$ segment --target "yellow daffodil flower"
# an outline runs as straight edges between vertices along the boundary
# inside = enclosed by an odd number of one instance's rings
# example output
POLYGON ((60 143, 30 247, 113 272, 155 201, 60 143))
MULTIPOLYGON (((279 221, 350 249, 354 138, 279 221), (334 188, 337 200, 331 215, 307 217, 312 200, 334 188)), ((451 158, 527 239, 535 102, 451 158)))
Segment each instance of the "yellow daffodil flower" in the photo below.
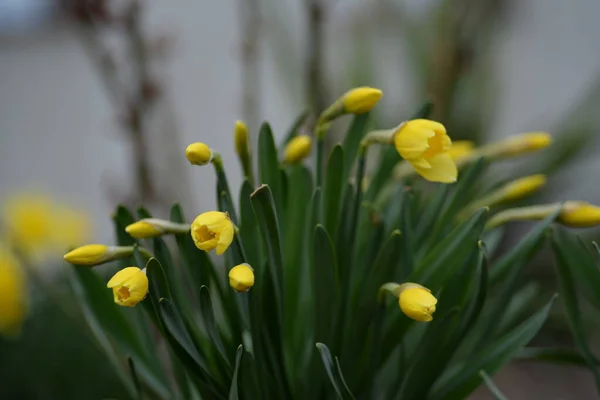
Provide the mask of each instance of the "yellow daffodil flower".
POLYGON ((251 266, 246 263, 238 265, 231 269, 228 275, 229 277, 229 283, 232 288, 238 292, 244 292, 249 290, 254 284, 254 272, 251 266))
POLYGON ((370 87, 359 87, 350 90, 342 96, 342 100, 344 113, 357 114, 361 114, 366 113, 372 110, 378 102, 382 96, 382 91, 378 89, 370 87))
POLYGON ((145 272, 136 267, 132 266, 123 269, 116 273, 110 280, 107 285, 107 287, 113 289, 114 302, 121 306, 133 307, 145 298, 148 292, 149 284, 148 279, 145 272))
POLYGON ((0 245, 0 334, 12 336, 18 334, 26 316, 27 302, 27 290, 25 277, 21 267, 16 259, 6 247, 0 245))
POLYGON ((475 148, 474 142, 466 140, 460 140, 456 141, 452 141, 452 145, 448 151, 452 160, 456 161, 472 153, 475 148))
POLYGON ((244 122, 240 121, 236 121, 234 131, 234 140, 236 152, 240 157, 246 157, 249 151, 249 142, 250 144, 249 136, 249 132, 247 126, 244 122))
POLYGON ((546 182, 546 176, 543 174, 537 174, 518 179, 507 184, 502 188, 505 192, 503 198, 504 201, 514 201, 528 196, 541 188, 546 182))
POLYGON ((211 160, 213 155, 211 149, 205 144, 200 142, 196 142, 189 145, 186 149, 186 157, 191 164, 200 166, 208 164, 211 160))
POLYGON ((86 245, 77 248, 64 255, 64 259, 68 262, 72 264, 79 265, 85 265, 89 266, 101 263, 107 258, 109 251, 109 247, 105 245, 101 244, 92 244, 86 245))
POLYGON ((566 201, 564 204, 558 218, 558 222, 571 227, 591 227, 600 225, 600 207, 591 204, 587 202, 573 201, 566 201))
POLYGON ((429 289, 415 283, 407 283, 400 285, 402 288, 400 291, 398 299, 400 308, 405 315, 414 320, 422 322, 428 322, 433 319, 432 315, 436 309, 437 300, 431 293, 429 289))
POLYGON ((191 236, 197 248, 207 252, 216 249, 216 253, 220 255, 224 253, 233 241, 234 235, 234 227, 227 213, 216 211, 210 211, 199 215, 193 222, 191 226, 191 236))
POLYGON ((457 168, 449 152, 452 144, 451 140, 447 134, 444 126, 437 122, 424 119, 418 119, 405 122, 398 127, 394 134, 394 144, 399 154, 412 165, 415 170, 425 179, 433 182, 452 183, 457 180, 457 168))

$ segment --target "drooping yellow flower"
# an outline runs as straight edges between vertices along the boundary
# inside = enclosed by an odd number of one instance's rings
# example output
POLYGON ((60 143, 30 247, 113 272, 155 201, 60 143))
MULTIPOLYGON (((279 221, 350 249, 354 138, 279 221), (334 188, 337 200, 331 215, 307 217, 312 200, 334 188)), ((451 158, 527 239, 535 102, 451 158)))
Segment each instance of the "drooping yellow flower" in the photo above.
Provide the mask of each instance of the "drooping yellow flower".
POLYGON ((216 211, 211 211, 198 215, 191 225, 191 236, 198 249, 208 252, 216 248, 216 252, 219 256, 224 253, 233 241, 234 233, 234 227, 227 213, 216 211))
POLYGON ((503 200, 506 201, 512 201, 520 199, 529 195, 535 192, 546 183, 546 176, 543 174, 537 174, 518 179, 507 184, 503 189, 505 192, 503 200))
POLYGON ((57 202, 45 194, 21 193, 9 197, 4 204, 2 215, 2 220, 6 224, 5 239, 25 253, 28 257, 39 258, 57 251, 62 251, 66 248, 78 245, 85 241, 91 230, 89 218, 85 214, 57 202))
POLYGON ((163 230, 160 229, 152 223, 145 220, 140 220, 128 225, 125 229, 126 232, 133 237, 139 239, 157 237, 163 234, 163 230))
POLYGON ((109 247, 105 245, 101 244, 92 244, 79 247, 69 252, 62 257, 68 262, 75 265, 84 265, 89 266, 97 264, 103 262, 107 258, 109 251, 109 247))
POLYGON ((429 289, 415 283, 406 283, 402 285, 399 285, 403 287, 398 297, 399 305, 403 313, 410 318, 422 322, 428 322, 433 319, 432 315, 436 309, 437 300, 431 293, 429 289))
POLYGON ((473 152, 475 146, 474 142, 467 140, 460 140, 456 141, 452 141, 452 144, 448 152, 453 160, 455 161, 464 157, 468 155, 473 152))
POLYGON ((310 136, 306 135, 298 135, 291 139, 287 145, 284 152, 284 163, 291 164, 300 162, 310 155, 312 144, 312 140, 310 136))
POLYGON ((254 272, 251 266, 246 263, 238 265, 231 269, 228 275, 229 277, 229 283, 232 288, 238 292, 244 292, 249 290, 254 284, 254 272))
POLYGON ((114 302, 121 306, 133 307, 145 298, 148 292, 149 284, 148 279, 145 272, 136 267, 132 266, 118 271, 110 280, 107 285, 107 287, 113 289, 114 302))
POLYGON ((382 91, 376 88, 368 87, 360 87, 349 90, 342 97, 343 109, 345 113, 356 114, 362 114, 371 111, 378 102, 382 96, 382 91))
POLYGON ((191 144, 187 146, 185 153, 186 153, 186 157, 191 164, 200 166, 208 164, 212 158, 212 152, 210 148, 205 144, 200 142, 196 142, 191 144))
POLYGON ((0 244, 0 334, 10 335, 14 335, 18 333, 25 319, 27 307, 27 290, 25 277, 20 265, 10 251, 0 244))
POLYGON ((394 144, 399 154, 412 165, 415 170, 425 179, 433 182, 452 183, 457 180, 457 168, 449 152, 452 144, 450 137, 447 135, 445 127, 441 124, 434 121, 423 119, 416 119, 401 124, 396 130, 394 134, 394 144))
POLYGON ((591 204, 587 202, 573 201, 566 201, 564 204, 558 218, 558 222, 571 227, 591 227, 600 225, 600 207, 591 204))

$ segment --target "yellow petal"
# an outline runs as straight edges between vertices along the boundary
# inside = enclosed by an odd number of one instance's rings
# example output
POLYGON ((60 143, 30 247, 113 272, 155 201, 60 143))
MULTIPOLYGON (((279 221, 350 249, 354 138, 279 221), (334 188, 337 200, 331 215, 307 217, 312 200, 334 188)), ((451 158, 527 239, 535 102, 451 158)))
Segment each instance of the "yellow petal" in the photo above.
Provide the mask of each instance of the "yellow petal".
POLYGON ((107 287, 110 288, 123 285, 135 278, 137 274, 141 273, 141 270, 139 268, 132 266, 123 269, 119 271, 111 278, 107 284, 107 287))
POLYGON ((231 244, 233 240, 234 234, 234 230, 233 225, 230 221, 229 224, 222 229, 219 236, 218 241, 216 248, 216 254, 219 255, 223 254, 231 244))
POLYGON ((429 147, 429 138, 435 136, 435 132, 432 130, 417 128, 418 129, 413 129, 409 122, 399 128, 394 137, 394 143, 397 151, 403 158, 409 161, 420 158, 429 147))
POLYGON ((434 156, 428 159, 428 160, 432 168, 423 168, 417 165, 412 164, 418 174, 427 180, 432 182, 449 183, 454 183, 457 179, 457 168, 449 153, 445 152, 434 156))

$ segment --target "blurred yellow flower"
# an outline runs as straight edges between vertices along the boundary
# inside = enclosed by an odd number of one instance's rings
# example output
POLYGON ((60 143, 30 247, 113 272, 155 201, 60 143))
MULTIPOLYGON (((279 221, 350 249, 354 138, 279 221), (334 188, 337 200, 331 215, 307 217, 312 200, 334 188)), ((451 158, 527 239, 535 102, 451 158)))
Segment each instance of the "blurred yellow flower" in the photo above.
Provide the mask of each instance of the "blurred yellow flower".
POLYGON ((306 135, 298 135, 291 139, 287 145, 284 151, 284 163, 291 164, 300 162, 310 155, 312 144, 312 140, 310 136, 306 135))
POLYGON ((370 87, 359 87, 350 90, 343 95, 342 100, 344 113, 361 114, 371 111, 378 102, 382 96, 382 91, 378 89, 370 87))
POLYGON ((433 319, 432 315, 436 309, 437 300, 431 293, 429 289, 415 283, 406 283, 401 285, 401 290, 399 296, 399 305, 403 313, 411 319, 422 322, 428 322, 433 319))
POLYGON ((11 335, 18 334, 22 325, 26 315, 27 295, 27 290, 25 277, 21 267, 16 259, 7 248, 0 243, 0 334, 11 335))
POLYGON ((235 147, 236 151, 239 156, 246 156, 249 152, 249 134, 248 129, 245 123, 241 121, 236 121, 234 131, 234 139, 235 147))
POLYGON ((427 180, 434 182, 449 183, 454 183, 457 179, 457 168, 449 152, 452 144, 451 140, 447 134, 444 126, 437 122, 424 119, 419 119, 406 122, 397 127, 394 136, 394 144, 399 154, 414 167, 417 173, 427 180))
POLYGON ((224 253, 233 241, 234 233, 234 227, 227 213, 216 211, 211 211, 198 215, 191 225, 191 236, 198 249, 208 252, 216 248, 216 252, 219 256, 224 253))
POLYGON ((113 289, 114 302, 121 306, 133 307, 145 298, 148 292, 149 283, 145 271, 140 270, 138 267, 130 266, 119 271, 111 278, 106 287, 113 289))
POLYGON ((591 227, 600 225, 600 207, 591 204, 587 202, 573 201, 566 201, 564 204, 558 217, 558 221, 563 224, 572 227, 591 227))
POLYGON ((191 144, 187 146, 185 153, 188 160, 191 164, 198 165, 202 166, 207 164, 211 161, 212 157, 212 152, 210 148, 205 144, 200 142, 196 142, 191 144))
POLYGON ((457 141, 453 141, 451 146, 448 151, 451 158, 455 161, 468 155, 473 152, 475 146, 474 142, 466 140, 459 140, 457 141))
POLYGON ((66 248, 78 245, 86 240, 91 230, 89 217, 83 213, 56 202, 51 198, 42 194, 23 193, 14 195, 7 199, 2 210, 2 220, 6 225, 7 229, 3 232, 6 240, 30 257, 41 257, 50 252, 62 251, 66 248))
POLYGON ((231 269, 228 275, 229 277, 229 283, 232 288, 238 292, 244 292, 249 290, 254 284, 254 278, 255 280, 254 272, 250 265, 246 263, 238 265, 231 269))

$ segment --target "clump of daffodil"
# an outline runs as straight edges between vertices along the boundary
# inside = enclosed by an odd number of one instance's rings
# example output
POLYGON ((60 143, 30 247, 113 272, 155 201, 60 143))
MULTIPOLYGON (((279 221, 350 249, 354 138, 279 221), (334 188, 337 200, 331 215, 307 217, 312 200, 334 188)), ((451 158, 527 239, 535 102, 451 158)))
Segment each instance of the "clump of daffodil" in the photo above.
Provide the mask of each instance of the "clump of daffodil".
POLYGON ((429 289, 416 283, 408 282, 401 284, 391 282, 382 285, 379 291, 380 301, 384 293, 390 294, 397 298, 400 309, 407 317, 420 322, 428 322, 434 319, 432 315, 436 309, 437 299, 431 293, 429 289))
POLYGON ((31 193, 21 193, 10 196, 3 205, 2 220, 6 227, 4 239, 24 253, 28 257, 38 259, 69 247, 78 245, 86 239, 90 231, 90 222, 88 217, 83 213, 56 201, 47 195, 31 193))
POLYGON ((188 160, 191 164, 200 166, 208 164, 212 160, 213 156, 212 150, 205 144, 200 142, 196 142, 191 144, 187 146, 185 153, 188 160))
POLYGON ((112 289, 115 303, 121 306, 133 307, 145 298, 148 292, 149 284, 145 271, 139 269, 138 267, 130 266, 119 271, 111 278, 107 285, 108 288, 112 289))
POLYGON ((328 123, 341 116, 347 114, 363 114, 372 110, 381 98, 383 93, 380 89, 369 87, 359 87, 349 90, 340 97, 320 115, 318 124, 321 128, 316 131, 325 132, 328 123))
POLYGON ((224 253, 233 241, 234 235, 234 226, 227 213, 216 211, 212 211, 199 214, 191 224, 191 236, 197 248, 207 252, 216 249, 216 253, 220 255, 224 253))
POLYGON ((229 283, 232 288, 238 292, 245 292, 249 290, 254 284, 255 277, 254 276, 254 272, 251 266, 246 263, 238 265, 231 269, 228 275, 229 279, 229 283))
POLYGON ((175 222, 154 218, 147 218, 135 222, 129 225, 125 228, 126 232, 134 238, 141 239, 157 237, 169 233, 188 233, 190 226, 186 224, 174 223, 175 222))
POLYGON ((27 289, 25 276, 19 263, 12 253, 4 246, 0 244, 0 335, 8 335, 10 336, 18 334, 26 316, 27 306, 27 289))
MULTIPOLYGON (((111 261, 128 257, 134 254, 134 246, 109 246, 102 244, 90 244, 78 247, 72 250, 63 256, 64 260, 74 265, 89 266, 93 266, 105 263, 111 261)), ((140 251, 145 252, 145 250, 140 248, 140 251)))
POLYGON ((283 162, 289 164, 299 163, 309 156, 311 151, 312 145, 312 140, 310 136, 306 135, 299 135, 292 138, 285 148, 284 153, 284 157, 283 162))
POLYGON ((486 225, 486 229, 491 229, 498 226, 512 221, 533 220, 541 220, 546 218, 558 211, 557 222, 569 227, 579 228, 594 227, 600 225, 600 207, 591 204, 587 202, 577 201, 567 201, 563 203, 557 203, 507 209, 493 216, 486 225))
POLYGON ((447 134, 444 126, 437 122, 424 119, 416 119, 400 124, 395 130, 393 137, 393 142, 400 156, 410 163, 417 173, 428 181, 446 183, 454 183, 457 179, 457 168, 449 152, 452 145, 451 139, 447 134))

